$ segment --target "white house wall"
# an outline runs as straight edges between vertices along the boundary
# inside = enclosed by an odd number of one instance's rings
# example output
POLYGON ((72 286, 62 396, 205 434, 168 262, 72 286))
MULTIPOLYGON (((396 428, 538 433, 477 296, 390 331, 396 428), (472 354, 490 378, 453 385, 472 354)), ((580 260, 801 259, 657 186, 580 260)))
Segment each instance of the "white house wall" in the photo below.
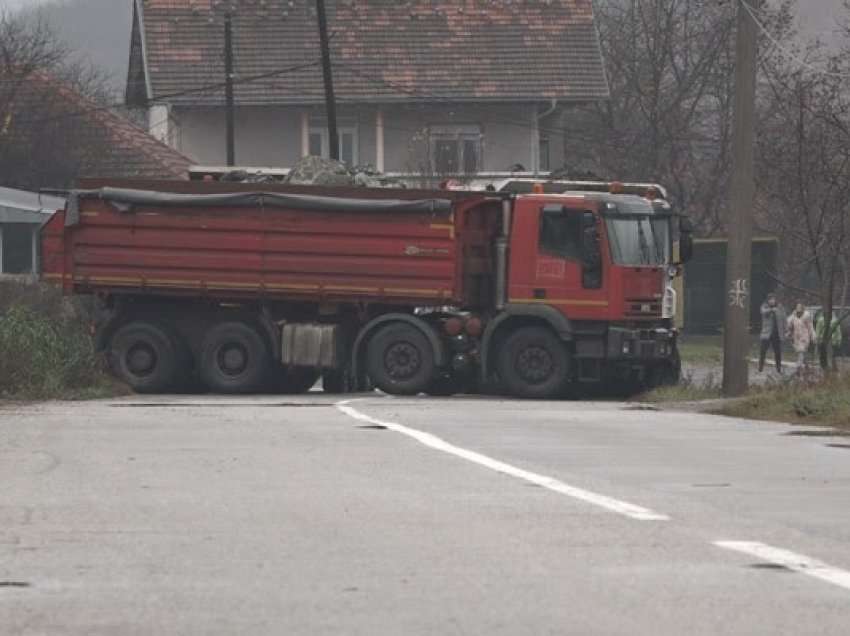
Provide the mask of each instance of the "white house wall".
MULTIPOLYGON (((428 127, 435 125, 458 125, 479 126, 482 134, 481 171, 503 171, 518 163, 528 170, 535 169, 533 134, 534 105, 492 105, 383 106, 385 150, 385 172, 418 172, 428 167, 428 127)), ((305 109, 297 107, 239 107, 236 114, 236 164, 245 166, 292 167, 302 155, 302 115, 305 109)), ((226 162, 224 109, 174 109, 172 138, 177 149, 201 165, 222 165, 226 162)), ((358 130, 358 163, 376 165, 376 109, 372 107, 343 107, 339 111, 340 125, 356 125, 358 130)), ((564 155, 562 135, 550 134, 550 155, 552 168, 562 165, 564 155)), ((561 126, 561 115, 559 110, 540 124, 541 132, 553 132, 561 126)), ((323 110, 315 108, 309 110, 311 124, 320 125, 324 121, 323 110)))
MULTIPOLYGON (((300 110, 281 107, 242 107, 236 110, 235 122, 236 140, 236 165, 280 167, 291 167, 301 158, 301 141, 300 110)), ((179 129, 177 149, 201 165, 224 165, 226 160, 225 117, 224 109, 181 109, 175 114, 179 129)))

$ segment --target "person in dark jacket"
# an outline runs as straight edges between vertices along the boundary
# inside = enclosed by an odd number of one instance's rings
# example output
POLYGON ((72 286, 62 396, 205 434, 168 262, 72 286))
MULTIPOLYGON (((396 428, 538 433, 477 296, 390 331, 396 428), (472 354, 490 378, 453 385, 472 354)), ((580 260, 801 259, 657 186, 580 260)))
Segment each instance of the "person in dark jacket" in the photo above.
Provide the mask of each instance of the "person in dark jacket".
POLYGON ((768 348, 773 350, 777 372, 782 373, 782 344, 786 334, 787 324, 787 314, 783 306, 778 302, 775 294, 771 293, 761 307, 761 314, 762 324, 760 338, 759 372, 763 371, 768 348))

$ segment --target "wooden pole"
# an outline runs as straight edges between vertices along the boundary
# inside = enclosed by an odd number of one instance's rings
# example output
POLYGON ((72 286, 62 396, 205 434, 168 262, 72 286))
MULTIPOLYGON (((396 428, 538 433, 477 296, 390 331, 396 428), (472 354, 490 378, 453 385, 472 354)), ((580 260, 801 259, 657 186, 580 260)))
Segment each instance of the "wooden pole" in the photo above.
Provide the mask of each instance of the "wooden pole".
POLYGON ((331 159, 340 160, 338 129, 332 71, 327 28, 327 20, 324 0, 316 0, 320 41, 327 117, 329 137, 329 153, 331 159))
POLYGON ((749 379, 751 283, 751 262, 753 211, 755 193, 754 170, 755 113, 757 58, 757 25, 752 14, 760 9, 763 0, 737 0, 736 64, 732 180, 729 206, 724 335, 723 393, 727 396, 739 396, 747 392, 749 379))
POLYGON ((225 31, 224 35, 225 41, 225 88, 226 110, 226 160, 227 166, 235 166, 235 114, 234 91, 233 53, 232 32, 232 17, 229 11, 225 16, 225 31))

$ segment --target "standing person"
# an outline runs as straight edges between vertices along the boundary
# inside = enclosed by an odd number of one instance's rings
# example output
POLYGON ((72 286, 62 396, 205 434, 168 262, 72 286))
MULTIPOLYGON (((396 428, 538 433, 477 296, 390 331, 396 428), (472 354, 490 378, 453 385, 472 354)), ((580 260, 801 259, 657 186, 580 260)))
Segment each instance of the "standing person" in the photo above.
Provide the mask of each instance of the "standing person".
POLYGON ((816 341, 816 336, 811 315, 805 308, 802 303, 798 303, 794 311, 787 321, 788 335, 797 354, 797 361, 798 369, 808 369, 808 352, 812 345, 816 341))
MULTIPOLYGON (((840 323, 834 311, 830 323, 832 331, 830 341, 830 346, 827 348, 828 362, 833 371, 837 371, 837 362, 836 358, 843 341, 843 337, 840 323)), ((816 323, 816 342, 818 346, 818 350, 824 341, 826 330, 824 314, 825 313, 821 312, 816 323)))
POLYGON ((761 307, 762 329, 761 327, 760 341, 759 372, 763 372, 767 350, 771 347, 774 353, 777 372, 782 373, 782 343, 786 330, 786 312, 783 306, 778 302, 775 293, 770 293, 761 307))

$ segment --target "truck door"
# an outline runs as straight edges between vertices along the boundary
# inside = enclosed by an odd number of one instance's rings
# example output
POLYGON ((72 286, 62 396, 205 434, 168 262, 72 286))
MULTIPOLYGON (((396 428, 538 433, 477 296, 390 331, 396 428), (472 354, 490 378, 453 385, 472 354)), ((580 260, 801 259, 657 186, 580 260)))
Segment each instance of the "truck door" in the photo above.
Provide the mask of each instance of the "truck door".
POLYGON ((575 319, 603 319, 607 313, 608 301, 605 286, 605 269, 603 265, 603 249, 597 215, 586 208, 567 206, 560 204, 549 204, 541 206, 539 218, 538 247, 532 292, 535 302, 543 302, 558 308, 569 317, 575 319))

